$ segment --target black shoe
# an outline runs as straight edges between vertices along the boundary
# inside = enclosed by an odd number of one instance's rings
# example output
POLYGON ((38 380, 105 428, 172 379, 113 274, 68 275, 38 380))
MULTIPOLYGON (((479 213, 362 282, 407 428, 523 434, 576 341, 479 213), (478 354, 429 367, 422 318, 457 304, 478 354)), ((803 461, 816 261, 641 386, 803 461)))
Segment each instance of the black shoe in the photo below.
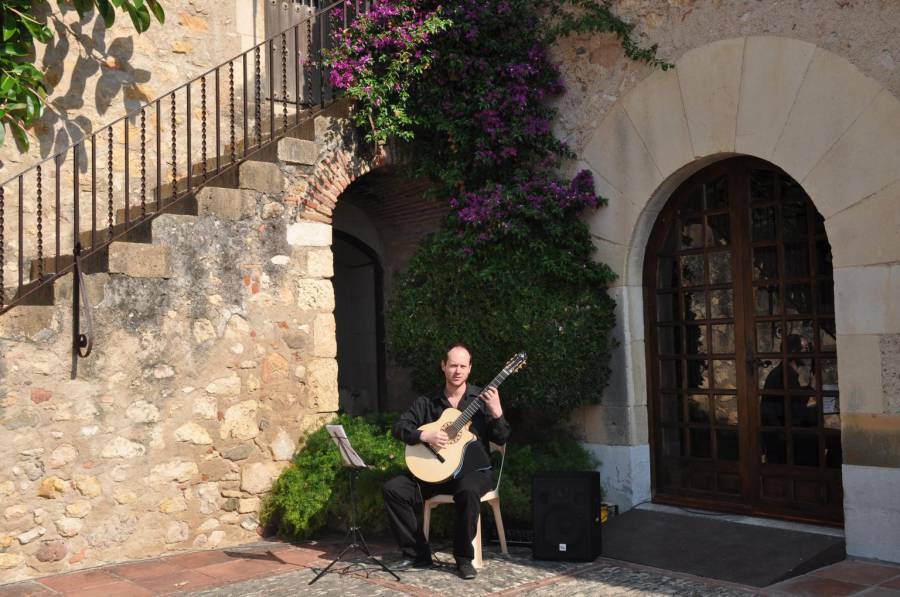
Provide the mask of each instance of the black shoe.
POLYGON ((466 580, 470 580, 476 578, 477 573, 470 560, 461 560, 457 560, 457 570, 458 574, 462 579, 466 580))
POLYGON ((428 568, 433 565, 433 561, 431 551, 429 551, 413 554, 412 554, 403 551, 401 559, 392 566, 393 569, 400 570, 411 568, 428 568))

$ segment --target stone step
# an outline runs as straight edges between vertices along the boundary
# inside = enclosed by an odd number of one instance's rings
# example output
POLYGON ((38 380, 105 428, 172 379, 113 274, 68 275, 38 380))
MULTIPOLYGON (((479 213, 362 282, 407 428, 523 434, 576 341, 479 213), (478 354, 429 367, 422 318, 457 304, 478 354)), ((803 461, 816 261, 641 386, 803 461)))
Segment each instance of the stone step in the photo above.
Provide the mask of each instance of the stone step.
POLYGON ((111 274, 116 273, 136 278, 169 278, 172 274, 172 254, 171 247, 164 245, 152 245, 137 243, 115 242, 110 245, 109 252, 109 266, 108 270, 111 274))
POLYGON ((27 306, 49 306, 54 304, 55 300, 54 287, 54 283, 49 283, 41 286, 38 280, 35 280, 24 283, 20 289, 16 286, 4 288, 5 305, 17 299, 23 299, 18 305, 27 306))
POLYGON ((205 187, 196 194, 197 208, 197 214, 201 216, 210 215, 223 220, 231 220, 235 221, 251 217, 256 214, 256 191, 245 189, 237 189, 217 187, 205 187))
POLYGON ((280 168, 276 163, 251 160, 241 164, 239 168, 239 188, 264 193, 275 194, 284 192, 284 178, 280 168))
POLYGON ((314 165, 318 160, 321 145, 312 141, 287 137, 278 141, 277 146, 277 154, 278 160, 289 164, 314 165))

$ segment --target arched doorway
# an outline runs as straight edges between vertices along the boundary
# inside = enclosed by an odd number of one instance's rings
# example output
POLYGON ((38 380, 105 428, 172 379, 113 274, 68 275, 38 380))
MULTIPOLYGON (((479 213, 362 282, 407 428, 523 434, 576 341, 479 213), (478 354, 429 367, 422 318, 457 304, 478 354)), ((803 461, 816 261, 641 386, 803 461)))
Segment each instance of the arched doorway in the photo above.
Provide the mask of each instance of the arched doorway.
POLYGON ((364 242, 349 234, 334 229, 333 234, 335 309, 338 373, 338 382, 341 410, 354 415, 360 415, 381 410, 385 392, 385 374, 383 303, 383 270, 376 252, 364 242))
POLYGON ((756 158, 731 158, 701 170, 679 187, 658 217, 646 249, 644 268, 649 408, 654 501, 833 523, 842 523, 841 446, 831 253, 822 217, 800 185, 776 166, 756 158))

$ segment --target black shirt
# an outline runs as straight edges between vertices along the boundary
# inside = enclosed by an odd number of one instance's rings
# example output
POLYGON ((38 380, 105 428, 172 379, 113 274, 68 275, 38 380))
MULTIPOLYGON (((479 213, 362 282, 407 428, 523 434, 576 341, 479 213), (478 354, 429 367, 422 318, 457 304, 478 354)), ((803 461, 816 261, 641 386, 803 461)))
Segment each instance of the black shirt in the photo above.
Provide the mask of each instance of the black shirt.
MULTIPOLYGON (((452 407, 445 394, 443 385, 429 396, 418 396, 407 411, 403 413, 393 427, 393 434, 401 441, 409 445, 420 443, 421 432, 418 427, 438 420, 445 409, 452 407)), ((475 434, 479 441, 468 448, 466 454, 467 466, 469 458, 489 465, 490 442, 500 445, 505 444, 511 432, 510 426, 504 416, 495 419, 488 413, 485 406, 472 417, 470 430, 475 434), (472 446, 477 446, 479 450, 473 450, 472 446)), ((477 400, 482 391, 480 387, 467 384, 465 393, 456 408, 463 412, 473 400, 477 400)))

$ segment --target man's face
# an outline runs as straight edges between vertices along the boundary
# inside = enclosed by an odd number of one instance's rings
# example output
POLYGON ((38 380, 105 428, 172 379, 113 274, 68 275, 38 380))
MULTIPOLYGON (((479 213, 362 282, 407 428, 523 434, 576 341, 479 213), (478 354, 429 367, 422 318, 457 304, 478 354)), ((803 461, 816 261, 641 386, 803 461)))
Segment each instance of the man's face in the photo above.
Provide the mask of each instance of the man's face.
POLYGON ((442 362, 441 366, 444 373, 447 384, 452 387, 457 387, 465 383, 470 372, 471 361, 471 357, 468 351, 461 347, 456 347, 449 351, 446 360, 442 362))

